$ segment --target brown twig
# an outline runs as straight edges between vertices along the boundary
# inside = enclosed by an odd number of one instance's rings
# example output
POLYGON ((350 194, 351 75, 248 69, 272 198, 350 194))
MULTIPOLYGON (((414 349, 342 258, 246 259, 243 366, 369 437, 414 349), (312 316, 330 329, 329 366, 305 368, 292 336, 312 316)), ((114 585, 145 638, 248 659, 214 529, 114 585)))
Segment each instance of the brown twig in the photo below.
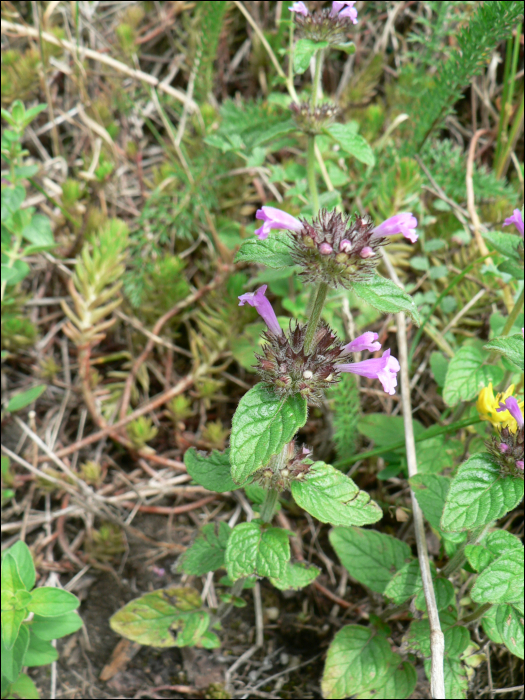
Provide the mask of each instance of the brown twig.
POLYGON ((119 503, 119 505, 142 512, 147 513, 166 515, 175 515, 192 511, 201 507, 215 500, 219 494, 211 495, 197 501, 178 506, 169 507, 159 506, 138 505, 130 501, 123 501, 119 503))
MULTIPOLYGON (((489 252, 484 240, 481 235, 481 223, 476 209, 473 179, 473 168, 477 143, 480 137, 488 131, 487 129, 479 129, 473 136, 470 144, 467 162, 466 172, 467 206, 473 225, 473 232, 479 251, 482 256, 488 256, 489 252)), ((491 264, 491 259, 487 258, 487 264, 491 264)))

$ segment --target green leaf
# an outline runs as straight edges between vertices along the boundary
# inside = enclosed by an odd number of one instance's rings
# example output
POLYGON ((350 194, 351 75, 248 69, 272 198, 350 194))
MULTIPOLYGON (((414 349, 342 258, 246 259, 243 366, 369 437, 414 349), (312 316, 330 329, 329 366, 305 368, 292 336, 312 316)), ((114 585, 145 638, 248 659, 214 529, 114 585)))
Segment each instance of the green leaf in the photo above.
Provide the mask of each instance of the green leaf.
POLYGON ((237 263, 243 262, 260 263, 274 269, 285 268, 291 267, 295 264, 290 255, 291 241, 288 233, 280 232, 272 232, 270 236, 265 240, 261 240, 255 236, 244 241, 236 255, 234 262, 237 263))
POLYGON ((297 124, 292 119, 280 122, 267 129, 252 134, 249 140, 249 146, 251 150, 263 144, 276 139, 283 135, 297 130, 297 124))
POLYGON ((79 599, 70 592, 60 589, 52 587, 41 587, 33 590, 31 603, 27 606, 29 611, 44 617, 49 617, 60 616, 72 611, 79 607, 80 603, 79 599))
MULTIPOLYGON (((444 634, 445 648, 445 657, 454 658, 458 659, 466 649, 470 642, 470 634, 468 628, 457 625, 449 626, 445 623, 441 614, 440 616, 442 629, 444 634)), ((409 649, 416 651, 428 658, 431 652, 430 641, 430 627, 428 619, 418 620, 411 623, 407 641, 409 649)))
POLYGON ((232 530, 227 523, 221 521, 218 525, 218 533, 213 523, 205 525, 201 530, 197 538, 182 556, 177 568, 187 574, 200 576, 224 567, 224 555, 226 550, 227 542, 232 530))
POLYGON ((25 198, 26 194, 24 187, 18 185, 14 187, 6 187, 1 190, 1 221, 3 222, 7 220, 13 213, 19 209, 25 198))
POLYGON ((31 633, 28 647, 24 659, 24 666, 28 666, 30 667, 47 665, 57 660, 58 658, 58 650, 52 645, 50 641, 46 641, 31 633))
POLYGON ((238 489, 240 486, 233 481, 230 474, 230 466, 229 449, 222 453, 214 450, 211 455, 206 456, 198 452, 192 447, 185 452, 184 457, 184 462, 192 479, 209 490, 221 493, 238 489))
POLYGON ((176 642, 177 647, 195 646, 207 631, 209 626, 210 620, 209 613, 203 610, 199 610, 191 613, 186 613, 174 621, 171 628, 174 632, 177 631, 176 642))
POLYGON ((375 166, 375 157, 372 149, 364 137, 356 133, 352 124, 344 124, 334 123, 325 127, 325 131, 339 144, 344 151, 366 165, 375 166))
POLYGON ((32 679, 28 677, 24 672, 19 677, 15 683, 11 685, 10 696, 17 696, 26 700, 38 700, 40 697, 38 690, 32 679))
MULTIPOLYGON (((358 432, 370 439, 378 446, 387 446, 399 442, 400 437, 404 436, 404 422, 402 416, 393 416, 382 413, 370 413, 361 417, 357 426, 358 432)), ((414 432, 416 437, 425 430, 418 420, 414 420, 414 432)))
POLYGON ((477 572, 483 571, 494 559, 494 557, 490 551, 481 545, 466 545, 464 552, 471 567, 477 572))
POLYGON ((382 510, 370 497, 366 492, 360 490, 352 480, 334 467, 323 462, 317 462, 311 465, 303 480, 299 481, 293 481, 291 487, 292 494, 297 504, 321 522, 344 526, 357 525, 363 525, 375 522, 382 517, 382 510))
POLYGON ((519 257, 518 248, 523 239, 519 236, 511 233, 506 233, 494 231, 482 233, 483 237, 489 242, 492 248, 509 258, 519 261, 519 257))
POLYGON ((441 517, 443 510, 446 496, 450 486, 451 478, 434 474, 419 474, 419 473, 409 479, 409 483, 423 512, 424 515, 432 527, 439 530, 441 517))
POLYGON ((262 530, 258 523, 253 521, 249 523, 242 523, 234 528, 228 541, 225 556, 226 569, 231 580, 234 581, 242 577, 253 575, 282 579, 286 576, 288 563, 290 558, 290 547, 287 533, 279 528, 271 528, 262 530))
POLYGON ((31 219, 29 224, 25 226, 22 232, 23 238, 27 240, 35 246, 44 249, 48 249, 54 247, 55 245, 49 219, 45 215, 35 214, 31 219))
POLYGON ((522 335, 504 336, 504 337, 493 338, 490 342, 483 346, 485 350, 493 350, 504 355, 509 360, 522 372, 525 370, 524 361, 524 343, 522 335))
POLYGON ((27 615, 27 609, 20 609, 12 608, 2 610, 1 617, 2 639, 4 645, 8 650, 13 648, 20 633, 22 623, 27 615))
POLYGON ((524 280, 524 269, 522 261, 518 262, 510 259, 503 262, 498 265, 498 270, 504 273, 511 275, 514 279, 519 280, 524 280))
MULTIPOLYGON (((467 697, 468 683, 468 679, 465 667, 458 659, 445 657, 444 662, 444 673, 445 697, 454 698, 458 700, 462 700, 467 697)), ((430 679, 430 661, 425 661, 425 669, 430 679)))
POLYGON ((498 604, 519 602, 523 598, 524 590, 524 573, 523 548, 506 552, 487 567, 482 572, 478 577, 471 591, 471 596, 474 601, 481 604, 487 603, 498 604))
POLYGON ((307 402, 298 394, 284 399, 280 398, 260 382, 246 393, 241 400, 233 418, 230 445, 231 475, 236 482, 241 484, 260 467, 267 464, 272 455, 279 453, 286 443, 290 441, 298 429, 306 423, 307 413, 307 402))
MULTIPOLYGON (((453 604, 455 595, 455 590, 453 584, 448 579, 438 578, 434 578, 433 584, 437 609, 442 610, 446 609, 449 605, 453 604)), ((426 613, 427 607, 423 588, 421 588, 417 594, 414 603, 416 609, 426 613)))
POLYGON ((24 408, 40 397, 47 387, 47 385, 39 385, 15 395, 11 398, 7 406, 7 412, 14 412, 24 408))
POLYGON ((416 671, 413 665, 405 661, 392 672, 388 674, 387 678, 384 684, 368 692, 361 693, 355 696, 357 700, 402 700, 411 696, 415 689, 417 682, 417 676, 416 671))
POLYGON ((398 571, 396 573, 387 585, 383 593, 387 597, 393 600, 396 605, 401 604, 419 592, 422 587, 422 579, 418 560, 416 559, 408 563, 398 571))
POLYGON ((486 386, 491 382, 495 385, 499 384, 503 378, 504 370, 496 366, 482 364, 488 357, 478 347, 463 345, 450 361, 447 373, 443 395, 445 402, 450 406, 455 406, 461 401, 469 401, 478 395, 482 388, 486 386))
POLYGON ((191 613, 200 608, 202 604, 200 596, 195 589, 187 587, 170 587, 149 593, 131 601, 110 618, 110 626, 118 634, 138 643, 159 648, 178 646, 177 640, 171 633, 172 626, 177 620, 185 618, 186 613, 191 613))
POLYGON ((316 42, 309 39, 300 39, 296 42, 295 47, 293 60, 294 66, 294 73, 301 74, 306 71, 310 64, 311 59, 318 50, 328 47, 328 42, 324 41, 316 42))
POLYGON ((14 559, 16 561, 18 572, 26 590, 30 590, 34 587, 36 576, 35 569, 31 553, 28 546, 20 540, 7 550, 14 559))
MULTIPOLYGON (((23 665, 25 665, 24 656, 29 644, 29 631, 26 625, 22 625, 16 638, 13 646, 9 648, 4 644, 3 634, 1 641, 1 673, 10 683, 15 682, 20 672, 23 665)), ((2 624, 3 622, 4 613, 2 613, 2 624)))
POLYGON ((522 659, 524 658, 524 631, 523 616, 511 605, 495 605, 488 610, 482 620, 483 629, 490 639, 499 644, 504 643, 511 653, 522 659))
POLYGON ((335 636, 329 648, 327 656, 321 684, 323 697, 329 699, 347 698, 369 689, 374 689, 381 686, 383 677, 387 674, 394 655, 391 650, 388 641, 381 635, 374 634, 373 630, 359 625, 349 625, 342 628, 335 636))
POLYGON ((362 282, 354 282, 352 285, 352 291, 356 293, 359 297, 376 309, 384 313, 396 313, 402 311, 409 315, 415 324, 419 327, 421 320, 417 308, 412 298, 392 281, 375 274, 370 281, 362 282))
POLYGON ((269 578, 272 585, 280 590, 299 590, 311 584, 319 575, 320 571, 316 566, 307 564, 303 562, 289 563, 288 561, 284 577, 280 579, 274 578, 269 578))
POLYGON ((72 611, 63 615, 55 617, 43 617, 39 615, 34 616, 32 622, 31 631, 38 636, 41 640, 49 641, 60 638, 75 632, 82 627, 83 623, 78 613, 72 611))
POLYGON ((487 525, 492 521, 500 518, 519 504, 523 496, 524 483, 522 479, 501 475, 499 467, 488 454, 484 453, 475 454, 461 466, 453 479, 447 495, 444 511, 441 520, 441 528, 445 531, 456 531, 469 530, 487 525))
POLYGON ((434 474, 443 470, 454 466, 453 456, 447 450, 447 445, 450 441, 450 439, 446 441, 444 436, 438 436, 433 438, 416 443, 416 447, 418 470, 419 474, 434 474))
POLYGON ((5 282, 9 286, 15 285, 24 279, 29 273, 30 269, 26 262, 22 260, 15 260, 12 267, 2 264, 1 267, 1 276, 2 282, 5 282))
POLYGON ((9 551, 2 557, 1 574, 1 588, 2 592, 8 592, 14 594, 19 590, 25 590, 26 588, 23 580, 20 575, 17 563, 13 555, 9 551))
POLYGON ((343 565, 352 577, 375 592, 382 593, 396 571, 400 570, 412 557, 410 548, 405 542, 386 534, 373 530, 362 529, 357 527, 337 527, 330 532, 329 537, 331 544, 343 565))

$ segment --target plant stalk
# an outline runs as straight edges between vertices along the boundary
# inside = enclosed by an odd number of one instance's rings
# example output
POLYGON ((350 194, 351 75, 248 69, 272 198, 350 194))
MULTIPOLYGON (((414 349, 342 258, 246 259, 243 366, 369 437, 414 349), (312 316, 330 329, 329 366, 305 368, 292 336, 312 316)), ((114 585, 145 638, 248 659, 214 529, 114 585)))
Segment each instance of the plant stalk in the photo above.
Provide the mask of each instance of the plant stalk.
POLYGON ((273 517, 278 499, 279 491, 273 489, 269 489, 266 493, 265 499, 260 508, 260 518, 266 523, 270 523, 273 517))
POLYGON ((304 344, 304 348, 306 353, 310 351, 312 343, 322 312, 323 307, 325 302, 328 290, 328 284, 321 282, 318 287, 312 313, 309 320, 304 344))
POLYGON ((315 146, 315 135, 309 135, 308 138, 307 161, 307 178, 314 217, 318 212, 320 207, 319 202, 319 198, 315 174, 316 151, 315 146))
POLYGON ((510 332, 514 325, 516 321, 518 316, 523 308, 524 302, 525 284, 522 289, 521 293, 508 317, 503 330, 502 335, 507 336, 510 332))

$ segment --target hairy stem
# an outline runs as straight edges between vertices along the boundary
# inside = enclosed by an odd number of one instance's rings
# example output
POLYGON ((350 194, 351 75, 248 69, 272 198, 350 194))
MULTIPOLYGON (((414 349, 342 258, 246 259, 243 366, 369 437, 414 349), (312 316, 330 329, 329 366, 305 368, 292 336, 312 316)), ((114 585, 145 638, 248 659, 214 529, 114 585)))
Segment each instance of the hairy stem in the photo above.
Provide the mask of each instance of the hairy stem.
POLYGON ((315 146, 315 135, 309 135, 308 138, 307 163, 307 177, 314 217, 319 212, 319 198, 315 174, 316 151, 315 146))
POLYGON ((307 354, 310 350, 317 326, 321 317, 322 311, 326 298, 328 290, 328 284, 321 282, 318 287, 312 313, 309 320, 304 345, 305 351, 307 354))
POLYGON ((277 490, 271 489, 266 492, 265 499, 260 508, 260 518, 264 521, 262 522, 270 523, 273 517, 278 499, 279 493, 277 490))
POLYGON ((523 287, 519 297, 514 306, 508 317, 503 330, 502 335, 507 336, 510 332, 514 325, 516 321, 518 316, 523 308, 524 302, 524 297, 525 287, 523 287))

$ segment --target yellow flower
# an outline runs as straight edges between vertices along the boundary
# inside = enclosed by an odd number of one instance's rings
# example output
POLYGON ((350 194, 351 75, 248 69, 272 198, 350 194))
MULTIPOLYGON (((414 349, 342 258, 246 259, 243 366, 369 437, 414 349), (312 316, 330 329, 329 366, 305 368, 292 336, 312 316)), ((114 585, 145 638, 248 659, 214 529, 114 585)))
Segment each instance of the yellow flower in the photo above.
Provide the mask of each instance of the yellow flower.
MULTIPOLYGON (((506 400, 513 392, 515 387, 512 385, 503 393, 498 393, 495 397, 494 395, 492 383, 489 383, 488 387, 483 388, 480 392, 476 406, 481 419, 490 421, 493 426, 499 429, 507 426, 512 433, 517 431, 517 423, 508 410, 497 412, 501 402, 506 400)), ((523 401, 518 403, 523 412, 524 403, 523 401)))

